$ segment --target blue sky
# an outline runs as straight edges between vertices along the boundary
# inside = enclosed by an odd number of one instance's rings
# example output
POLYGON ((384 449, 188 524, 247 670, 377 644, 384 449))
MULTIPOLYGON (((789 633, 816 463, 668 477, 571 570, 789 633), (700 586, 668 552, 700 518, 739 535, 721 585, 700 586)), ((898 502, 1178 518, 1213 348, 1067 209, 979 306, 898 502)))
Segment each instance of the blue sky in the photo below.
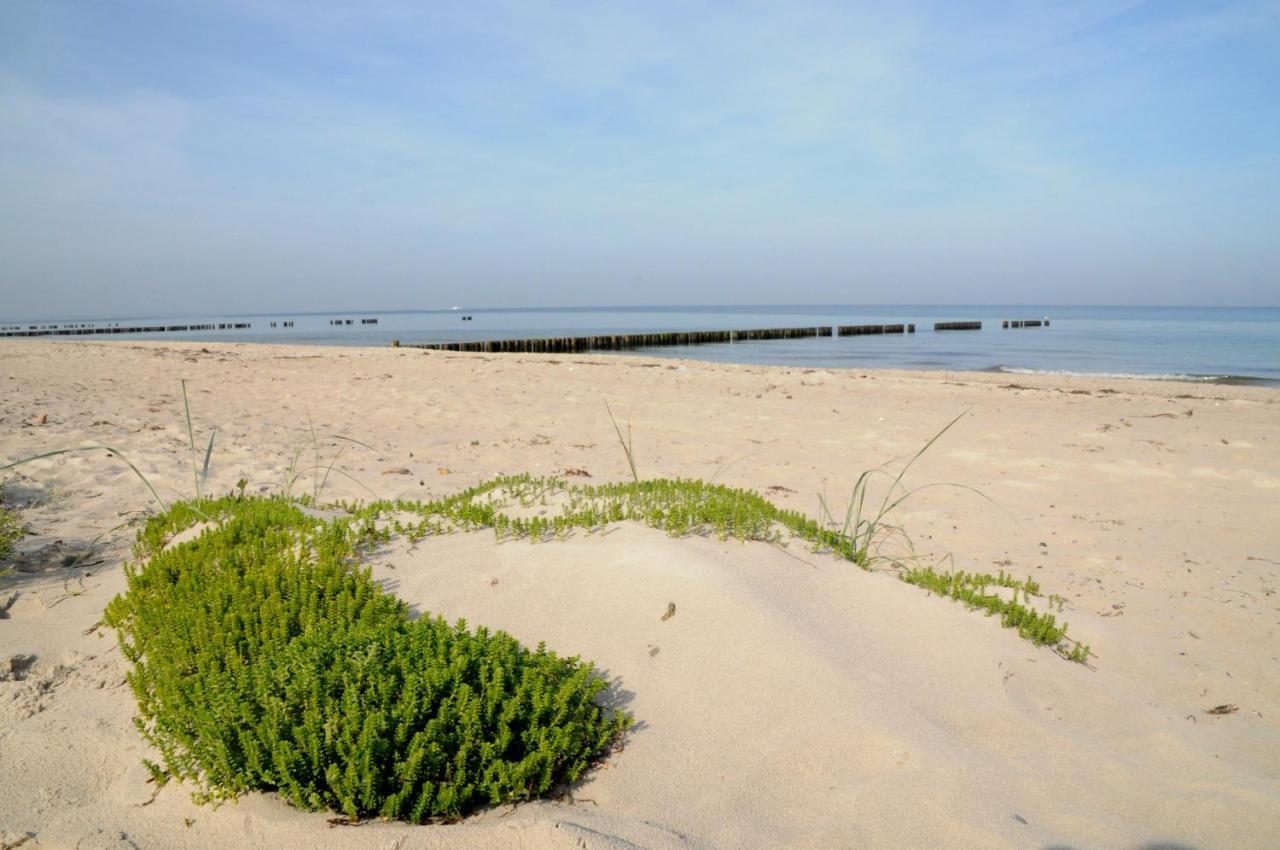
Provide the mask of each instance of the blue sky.
POLYGON ((9 0, 0 6, 0 315, 11 317, 178 312, 517 305, 781 303, 999 303, 1280 304, 1280 0, 1228 2, 646 3, 180 2, 9 0))

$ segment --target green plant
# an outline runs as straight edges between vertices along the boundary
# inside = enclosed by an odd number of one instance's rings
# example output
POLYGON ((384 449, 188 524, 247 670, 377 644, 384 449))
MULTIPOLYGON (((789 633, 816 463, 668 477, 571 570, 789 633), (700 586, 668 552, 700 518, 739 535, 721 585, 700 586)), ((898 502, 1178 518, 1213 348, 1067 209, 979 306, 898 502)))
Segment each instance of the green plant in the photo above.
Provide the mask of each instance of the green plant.
MULTIPOLYGON (((588 486, 570 484, 564 479, 520 475, 499 477, 444 498, 428 501, 377 501, 364 505, 347 505, 362 543, 387 542, 393 535, 404 535, 412 543, 432 535, 491 529, 499 540, 526 539, 534 542, 565 537, 579 530, 590 534, 620 521, 636 521, 676 536, 713 535, 721 539, 752 540, 784 545, 788 540, 803 540, 817 553, 826 553, 858 564, 861 550, 857 539, 797 511, 781 509, 755 492, 694 480, 653 479, 588 486), (523 506, 555 504, 556 510, 532 517, 515 515, 506 509, 513 503, 523 506)), ((1032 617, 1033 609, 1016 601, 1018 593, 1028 602, 1041 591, 1034 579, 1018 580, 1002 571, 997 575, 938 572, 931 566, 898 573, 903 580, 1003 615, 1001 620, 1031 641, 1060 647, 1070 643, 1065 626, 1032 617), (988 586, 1002 587, 1012 600, 985 593, 988 586), (992 596, 987 602, 976 599, 977 593, 992 596)))
POLYGON ((923 447, 910 456, 895 475, 886 470, 888 463, 862 472, 856 480, 849 498, 842 524, 838 523, 829 507, 824 493, 819 495, 820 515, 828 525, 840 528, 840 535, 850 540, 854 555, 851 559, 866 569, 883 562, 895 563, 915 558, 912 540, 902 527, 889 521, 890 515, 910 498, 925 490, 940 487, 952 488, 971 492, 995 504, 992 500, 979 490, 964 484, 945 482, 935 482, 908 489, 902 482, 907 472, 933 445, 966 414, 961 413, 930 438, 923 447), (869 489, 879 475, 890 480, 884 494, 877 507, 874 498, 867 504, 869 489), (897 543, 900 549, 892 555, 883 555, 886 545, 897 543))
POLYGON ((305 475, 310 474, 312 479, 311 504, 317 505, 330 476, 335 472, 355 483, 376 498, 376 494, 362 482, 336 465, 343 454, 354 445, 374 451, 368 444, 344 435, 317 433, 309 408, 307 412, 309 440, 302 441, 295 445, 291 453, 291 458, 284 475, 283 492, 288 497, 292 497, 294 485, 305 475), (320 438, 337 441, 338 447, 327 463, 322 460, 320 438), (308 467, 299 467, 299 460, 308 447, 312 450, 314 463, 308 467))
POLYGON ((126 457, 116 448, 101 444, 91 444, 91 445, 54 450, 34 455, 0 466, 0 472, 43 459, 74 453, 104 451, 110 456, 117 458, 126 464, 146 487, 161 510, 167 509, 167 505, 147 477, 126 457))
MULTIPOLYGON (((148 490, 161 511, 168 510, 168 505, 151 482, 132 461, 116 448, 101 444, 58 449, 40 453, 0 466, 0 472, 43 459, 75 453, 103 451, 125 463, 148 490)), ((203 499, 203 489, 208 476, 211 457, 217 430, 211 432, 201 465, 197 461, 197 450, 185 379, 180 379, 180 385, 184 407, 185 421, 189 439, 195 500, 197 504, 203 499)))
MULTIPOLYGON (((16 543, 25 534, 25 530, 15 511, 5 505, 3 489, 0 486, 0 565, 8 558, 16 543)), ((0 566, 0 577, 2 577, 8 573, 8 568, 0 566)))
POLYGON ((606 409, 613 425, 621 447, 625 455, 632 475, 633 481, 640 482, 635 461, 632 440, 632 431, 630 421, 628 421, 628 427, 625 439, 606 399, 606 409))
POLYGON ((1040 585, 1032 579, 1018 580, 1002 571, 997 575, 959 571, 939 571, 931 566, 911 568, 900 574, 902 580, 936 594, 961 602, 971 609, 982 610, 989 616, 1000 615, 1002 627, 1017 629, 1019 635, 1037 645, 1049 645, 1070 661, 1085 663, 1090 655, 1089 647, 1067 637, 1068 622, 1058 624, 1052 610, 1055 600, 1062 599, 1053 593, 1047 600, 1048 611, 1037 610, 1032 599, 1040 597, 1040 585), (1008 598, 1002 593, 991 588, 999 588, 1007 592, 1008 598))
MULTIPOLYGON (((300 445, 295 449, 285 481, 285 493, 291 494, 292 487, 301 476, 310 473, 313 481, 311 504, 317 504, 331 474, 335 472, 346 477, 362 487, 371 495, 376 496, 366 485, 336 465, 344 452, 353 445, 373 450, 366 443, 342 435, 317 433, 308 410, 308 425, 316 462, 311 468, 297 469, 297 462, 306 444, 300 445), (321 462, 319 441, 321 437, 337 440, 341 445, 326 465, 321 462)), ((200 506, 205 500, 204 490, 207 483, 213 448, 217 432, 216 427, 211 433, 203 454, 203 462, 198 462, 194 428, 185 379, 180 379, 180 383, 192 468, 194 498, 184 509, 209 522, 210 517, 201 512, 200 506)), ((36 461, 63 455, 101 451, 124 462, 144 485, 161 511, 168 511, 170 507, 147 477, 138 467, 115 447, 99 444, 58 449, 40 453, 0 466, 1 472, 36 461)), ((85 558, 103 538, 131 524, 132 519, 100 533, 93 538, 77 560, 85 558)), ((242 479, 237 483, 242 497, 248 482, 242 479)), ((0 533, 9 515, 0 516, 0 533)), ((4 541, 0 539, 0 559, 3 558, 4 541)))
POLYGON ((426 616, 411 620, 406 605, 383 591, 359 563, 360 523, 348 519, 316 520, 285 498, 240 498, 233 495, 194 507, 184 502, 146 522, 135 549, 142 564, 127 567, 128 590, 109 604, 104 620, 117 630, 124 655, 135 665, 128 678, 139 705, 138 728, 162 755, 164 770, 152 765, 153 774, 197 782, 205 799, 223 799, 254 789, 276 790, 301 808, 332 808, 352 818, 372 815, 415 821, 456 818, 477 806, 527 799, 578 778, 630 723, 628 715, 607 711, 594 703, 606 686, 588 662, 557 656, 540 645, 531 652, 508 635, 426 616), (218 518, 195 539, 166 549, 172 536, 205 516, 218 518))
MULTIPOLYGON (((1038 611, 1029 603, 1041 590, 1034 580, 1019 581, 1001 571, 999 575, 938 572, 934 566, 920 567, 910 535, 888 517, 911 497, 929 488, 947 487, 971 492, 1000 507, 981 491, 960 483, 936 482, 908 489, 902 482, 909 469, 966 414, 957 415, 908 458, 895 475, 886 469, 893 461, 862 472, 855 481, 841 524, 835 519, 823 493, 819 495, 821 526, 796 512, 781 511, 759 496, 696 481, 640 482, 634 465, 630 424, 625 438, 606 400, 606 408, 632 472, 635 494, 624 492, 627 485, 613 485, 606 497, 622 502, 580 510, 579 502, 571 502, 567 517, 554 519, 550 526, 560 535, 564 525, 575 521, 592 527, 601 520, 636 519, 678 535, 710 530, 722 537, 779 541, 778 526, 811 543, 816 550, 825 549, 866 569, 888 562, 898 569, 902 580, 1000 616, 1003 627, 1016 628, 1020 636, 1039 645, 1052 645, 1063 658, 1083 663, 1089 658, 1089 647, 1066 636, 1067 623, 1058 626, 1052 613, 1038 611), (869 488, 879 475, 890 480, 878 505, 868 505, 869 488), (651 500, 637 511, 633 506, 636 497, 650 496, 661 492, 660 505, 651 500), (991 584, 1007 589, 1009 599, 985 591, 991 584), (885 546, 897 543, 898 551, 885 555, 885 546), (1027 604, 1018 603, 1019 592, 1027 604)), ((493 526, 499 535, 513 533, 538 539, 545 525, 530 524, 497 515, 493 526)), ((1047 606, 1062 611, 1065 599, 1053 593, 1047 606)), ((589 501, 603 491, 587 487, 584 495, 589 501)), ((503 482, 500 487, 521 486, 519 482, 503 482)))
MULTIPOLYGON (((312 479, 311 504, 317 504, 331 475, 337 472, 366 490, 372 496, 377 496, 366 485, 337 465, 343 454, 353 445, 374 451, 371 446, 354 438, 337 434, 318 433, 308 411, 309 440, 296 445, 285 473, 283 487, 285 494, 291 496, 294 487, 303 476, 310 474, 312 479), (340 445, 326 463, 321 457, 321 438, 337 441, 340 445), (300 468, 298 461, 309 446, 314 454, 314 465, 300 468)), ((194 501, 196 506, 203 502, 217 430, 213 430, 204 449, 202 462, 199 457, 185 379, 179 379, 191 460, 194 501)), ((168 510, 169 506, 146 475, 118 449, 104 444, 93 444, 85 446, 58 449, 40 453, 0 466, 0 472, 40 460, 68 454, 101 451, 124 462, 144 485, 162 512, 168 510)))
POLYGON ((203 499, 203 489, 208 477, 210 460, 217 432, 216 428, 211 432, 205 452, 202 466, 197 467, 196 456, 196 445, 185 379, 180 379, 181 390, 182 394, 191 455, 195 498, 198 503, 203 499))

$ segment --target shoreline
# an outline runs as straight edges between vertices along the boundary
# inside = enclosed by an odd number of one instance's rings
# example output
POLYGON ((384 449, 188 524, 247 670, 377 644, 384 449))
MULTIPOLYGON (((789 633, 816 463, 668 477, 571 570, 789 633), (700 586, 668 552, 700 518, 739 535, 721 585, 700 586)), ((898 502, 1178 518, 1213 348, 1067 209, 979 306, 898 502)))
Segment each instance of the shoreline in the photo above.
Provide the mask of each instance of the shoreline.
MULTIPOLYGON (((996 366, 984 369, 909 368, 870 366, 820 366, 754 363, 713 360, 654 353, 650 350, 592 351, 556 353, 513 352, 460 352, 423 349, 407 345, 398 347, 383 344, 351 345, 320 343, 159 340, 155 339, 107 340, 0 339, 0 357, 6 356, 6 347, 19 352, 23 346, 92 346, 173 350, 177 351, 256 350, 276 356, 293 351, 299 358, 332 355, 352 357, 365 355, 370 352, 405 353, 411 356, 443 357, 508 358, 513 362, 557 361, 567 357, 601 358, 600 366, 610 359, 621 361, 648 360, 660 364, 676 364, 691 367, 715 369, 776 370, 783 372, 809 372, 826 371, 845 374, 857 373, 892 378, 950 381, 960 379, 973 383, 1018 382, 1035 381, 1027 387, 1067 389, 1110 382, 1134 392, 1147 385, 1167 385, 1190 389, 1223 388, 1270 391, 1280 390, 1280 380, 1242 375, 1149 374, 1026 369, 1019 367, 996 366)), ((676 352, 679 346, 664 350, 676 352)))
MULTIPOLYGON (((317 312, 290 314, 221 316, 209 321, 241 323, 252 327, 224 333, 156 334, 144 341, 354 347, 391 345, 476 346, 488 341, 495 348, 557 351, 582 347, 582 340, 600 338, 611 351, 627 337, 664 338, 703 337, 698 349, 639 349, 644 356, 828 368, 887 368, 917 370, 993 370, 1019 374, 1038 371, 1106 377, 1131 374, 1145 380, 1184 376, 1193 381, 1280 386, 1280 348, 1276 348, 1279 308, 1226 308, 1220 309, 1032 307, 978 305, 919 307, 839 306, 674 310, 660 307, 647 311, 542 310, 317 312), (915 323, 918 333, 854 334, 850 338, 736 343, 731 347, 711 340, 733 328, 908 329, 915 323), (1051 328, 1002 329, 1003 322, 1046 312, 1052 316, 1051 328), (965 332, 929 332, 933 324, 955 324, 961 320, 981 321, 984 329, 965 332)), ((175 316, 135 324, 165 323, 181 328, 192 320, 175 316)), ((95 337, 125 343, 145 340, 126 335, 95 337)), ((96 339, 89 336, 45 339, 96 339)))
POLYGON ((554 475, 581 485, 630 480, 605 403, 632 437, 640 478, 699 478, 759 492, 780 508, 816 517, 821 493, 838 509, 860 471, 915 453, 950 420, 965 414, 910 471, 907 486, 956 481, 997 502, 943 488, 924 490, 895 516, 929 564, 951 555, 951 568, 1029 577, 1066 603, 1060 615, 1097 656, 1089 667, 1068 662, 976 612, 903 583, 889 570, 865 572, 795 546, 671 536, 633 524, 559 541, 495 543, 493 533, 455 534, 370 552, 374 577, 416 609, 508 631, 523 642, 598 661, 639 727, 570 797, 481 813, 453 826, 376 823, 341 829, 261 793, 215 809, 193 804, 186 786, 149 786, 122 656, 98 620, 121 586, 133 530, 102 534, 151 510, 147 491, 123 462, 105 453, 54 457, 6 474, 9 495, 32 530, 0 595, 18 594, 0 625, 0 658, 35 656, 21 678, 0 681, 0 831, 35 833, 31 847, 109 846, 123 832, 140 846, 334 848, 572 847, 579 837, 601 847, 856 846, 1140 846, 1160 842, 1261 848, 1279 826, 1280 692, 1276 678, 1280 535, 1271 516, 1280 485, 1280 394, 1272 388, 998 373, 754 366, 618 354, 473 354, 380 348, 151 341, 56 342, 0 341, 7 392, 0 400, 0 459, 88 443, 115 446, 169 499, 190 496, 193 474, 179 379, 186 379, 197 444, 218 430, 206 493, 275 494, 310 430, 351 436, 373 447, 347 451, 329 499, 419 501, 454 494, 501 474, 554 475))

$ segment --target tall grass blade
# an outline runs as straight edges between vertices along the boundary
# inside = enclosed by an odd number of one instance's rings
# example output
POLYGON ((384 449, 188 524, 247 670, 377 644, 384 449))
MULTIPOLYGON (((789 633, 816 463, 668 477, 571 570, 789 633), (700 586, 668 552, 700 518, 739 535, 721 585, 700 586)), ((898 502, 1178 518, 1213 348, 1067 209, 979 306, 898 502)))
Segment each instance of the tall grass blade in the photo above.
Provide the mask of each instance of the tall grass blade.
MULTIPOLYGON (((907 559, 915 559, 914 546, 909 536, 900 526, 889 523, 886 519, 917 492, 937 487, 949 487, 974 493, 1004 510, 999 504, 981 491, 967 485, 948 482, 935 482, 909 489, 903 482, 907 472, 969 411, 964 411, 950 421, 927 441, 919 450, 862 472, 852 488, 840 534, 852 547, 855 562, 867 569, 883 560, 898 561, 884 553, 887 544, 895 543, 905 548, 907 559), (885 493, 873 515, 868 513, 867 501, 871 483, 878 475, 890 479, 885 493), (905 460, 895 474, 885 468, 905 460)), ((823 522, 833 528, 838 524, 824 494, 819 494, 819 503, 823 522)))
MULTIPOLYGON (((308 424, 311 436, 315 468, 317 470, 320 466, 320 457, 318 440, 309 406, 307 410, 308 424)), ((318 502, 319 490, 318 480, 313 477, 313 502, 318 502)))
POLYGON ((209 440, 204 456, 200 477, 201 491, 207 483, 212 452, 217 432, 216 427, 211 434, 209 440))
POLYGON ((900 482, 912 465, 922 456, 949 430, 962 418, 969 412, 964 410, 927 441, 925 445, 915 453, 910 458, 897 475, 894 484, 886 494, 881 509, 882 516, 884 511, 884 506, 889 501, 895 487, 901 486, 900 482))
POLYGON ((158 505, 163 510, 167 510, 167 506, 154 487, 143 473, 117 449, 103 444, 93 445, 56 450, 42 453, 0 466, 0 472, 9 469, 31 462, 60 455, 82 452, 97 451, 105 451, 123 461, 145 485, 158 505))
MULTIPOLYGON (((327 472, 333 472, 345 477, 361 487, 376 499, 378 498, 377 493, 370 488, 363 482, 351 474, 340 468, 331 466, 327 468, 327 472)), ((323 466, 317 466, 302 470, 300 472, 313 472, 326 468, 323 466)))
POLYGON ((606 398, 605 402, 607 411, 613 425, 619 441, 628 462, 633 479, 637 484, 640 481, 635 462, 632 444, 632 431, 630 422, 628 420, 628 427, 627 436, 624 438, 620 428, 612 412, 610 405, 606 398))
POLYGON ((189 445, 191 456, 191 461, 196 500, 200 501, 202 497, 202 484, 200 479, 199 468, 197 464, 197 450, 194 438, 193 427, 185 379, 180 379, 181 390, 183 399, 185 416, 189 439, 189 445))

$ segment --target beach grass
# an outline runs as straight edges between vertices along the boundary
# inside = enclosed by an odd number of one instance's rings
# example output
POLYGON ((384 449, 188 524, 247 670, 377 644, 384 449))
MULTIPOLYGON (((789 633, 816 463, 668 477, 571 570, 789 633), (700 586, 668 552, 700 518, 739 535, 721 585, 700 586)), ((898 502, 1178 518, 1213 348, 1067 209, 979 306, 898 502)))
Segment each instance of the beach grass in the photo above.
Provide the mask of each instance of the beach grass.
POLYGON ((933 482, 909 488, 903 483, 907 473, 944 435, 965 416, 963 411, 935 433, 920 449, 908 456, 895 473, 892 469, 893 461, 862 471, 857 477, 847 502, 842 523, 838 521, 829 506, 825 494, 819 494, 820 515, 828 525, 839 528, 841 535, 853 541, 854 561, 865 568, 888 564, 896 566, 918 561, 912 539, 902 526, 891 521, 893 514, 917 494, 934 488, 949 488, 974 494, 998 507, 997 503, 981 491, 968 485, 952 482, 933 482), (882 478, 888 481, 882 496, 877 502, 871 491, 872 485, 882 478))
POLYGON ((607 413, 613 426, 621 448, 625 455, 634 483, 640 481, 635 460, 631 422, 627 422, 627 430, 625 438, 607 400, 605 404, 607 413))

